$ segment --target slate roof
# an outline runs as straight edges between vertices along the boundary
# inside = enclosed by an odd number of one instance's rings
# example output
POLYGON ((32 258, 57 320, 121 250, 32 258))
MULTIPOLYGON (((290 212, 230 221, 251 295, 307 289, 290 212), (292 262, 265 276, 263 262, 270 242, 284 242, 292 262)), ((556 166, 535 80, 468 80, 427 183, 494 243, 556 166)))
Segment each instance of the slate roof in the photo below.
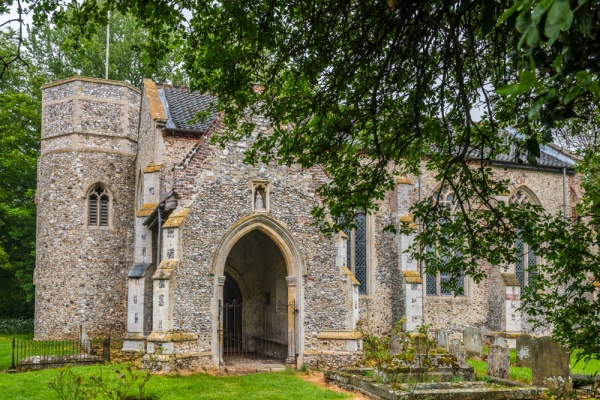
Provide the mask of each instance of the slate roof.
MULTIPOLYGON (((537 161, 539 166, 562 168, 570 168, 574 165, 575 161, 566 159, 567 156, 560 157, 560 155, 552 154, 547 149, 541 148, 540 151, 540 156, 537 161)), ((528 165, 526 161, 522 164, 520 164, 514 160, 514 157, 507 155, 498 155, 494 161, 497 161, 509 163, 517 165, 528 165)))
POLYGON ((194 132, 205 132, 217 116, 214 104, 216 104, 216 97, 203 94, 196 92, 190 92, 188 88, 163 86, 159 90, 159 94, 167 115, 166 129, 170 129, 194 132), (204 120, 199 120, 193 123, 188 123, 193 120, 198 112, 206 111, 210 110, 208 118, 204 120))

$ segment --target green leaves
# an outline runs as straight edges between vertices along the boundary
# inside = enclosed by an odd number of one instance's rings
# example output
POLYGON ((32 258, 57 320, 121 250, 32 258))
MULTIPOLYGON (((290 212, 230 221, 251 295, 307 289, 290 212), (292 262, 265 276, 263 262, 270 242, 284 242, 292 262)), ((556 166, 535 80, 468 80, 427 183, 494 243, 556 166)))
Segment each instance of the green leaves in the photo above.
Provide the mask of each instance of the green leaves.
POLYGON ((494 91, 499 94, 505 96, 517 96, 526 92, 532 88, 536 82, 536 76, 533 72, 526 70, 519 72, 520 79, 519 83, 511 84, 498 88, 494 91))
MULTIPOLYGON (((548 46, 552 46, 558 37, 560 32, 569 30, 573 22, 574 13, 572 11, 568 0, 554 0, 551 2, 547 0, 539 4, 552 3, 547 14, 544 32, 548 39, 547 44, 548 46)), ((540 18, 543 13, 541 7, 537 14, 540 14, 540 18)), ((533 11, 535 12, 538 7, 533 11)))

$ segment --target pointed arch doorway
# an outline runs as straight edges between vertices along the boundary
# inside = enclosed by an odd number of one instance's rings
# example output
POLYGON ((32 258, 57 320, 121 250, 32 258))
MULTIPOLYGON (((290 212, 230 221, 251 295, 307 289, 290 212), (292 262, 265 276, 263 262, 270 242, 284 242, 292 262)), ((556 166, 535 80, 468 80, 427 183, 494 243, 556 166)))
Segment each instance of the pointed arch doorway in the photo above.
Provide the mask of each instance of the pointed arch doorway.
POLYGON ((299 271, 302 271, 302 259, 290 235, 273 219, 265 215, 256 215, 233 226, 223 238, 217 250, 212 267, 215 278, 215 289, 213 315, 213 343, 212 348, 215 365, 240 359, 267 357, 273 359, 277 359, 296 366, 302 361, 302 318, 301 285, 297 287, 299 271))

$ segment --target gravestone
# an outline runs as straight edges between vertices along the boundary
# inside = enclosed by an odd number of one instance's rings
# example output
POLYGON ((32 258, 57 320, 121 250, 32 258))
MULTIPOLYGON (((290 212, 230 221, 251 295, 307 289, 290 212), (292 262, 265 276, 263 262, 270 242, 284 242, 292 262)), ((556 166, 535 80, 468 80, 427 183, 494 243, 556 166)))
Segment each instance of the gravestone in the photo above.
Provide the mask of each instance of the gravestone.
POLYGON ((455 356, 456 356, 458 362, 462 361, 464 362, 466 358, 466 351, 465 347, 461 341, 457 339, 454 339, 450 341, 449 348, 449 352, 455 356))
POLYGON ((481 333, 478 328, 468 327, 463 331, 463 341, 466 352, 466 357, 476 357, 481 358, 482 356, 483 341, 481 333))
POLYGON ((494 341, 494 346, 507 347, 508 347, 506 339, 503 337, 496 337, 494 341))
POLYGON ((509 373, 510 361, 509 348, 505 345, 495 345, 490 347, 488 355, 487 364, 487 375, 491 377, 505 379, 509 379, 509 373))
POLYGON ((531 354, 532 381, 533 385, 546 387, 550 389, 567 391, 572 389, 572 384, 570 376, 570 354, 559 344, 551 340, 551 337, 542 337, 533 341, 531 354))
POLYGON ((436 332, 436 340, 438 344, 438 346, 443 348, 447 350, 449 349, 448 337, 446 331, 443 329, 437 329, 436 332))
POLYGON ((400 354, 406 351, 406 347, 403 340, 402 342, 399 337, 394 335, 393 334, 390 340, 390 348, 389 353, 392 357, 393 356, 400 354))
POLYGON ((534 343, 532 336, 524 334, 517 337, 516 340, 516 367, 526 367, 531 368, 531 354, 533 350, 532 347, 534 343))

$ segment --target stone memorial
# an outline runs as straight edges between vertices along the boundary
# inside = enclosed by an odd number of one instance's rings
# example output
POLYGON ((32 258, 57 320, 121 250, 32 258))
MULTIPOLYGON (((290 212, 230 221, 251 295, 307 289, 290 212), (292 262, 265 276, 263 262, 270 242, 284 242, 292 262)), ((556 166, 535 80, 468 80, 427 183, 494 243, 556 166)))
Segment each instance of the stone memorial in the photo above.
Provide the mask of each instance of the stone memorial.
POLYGON ((494 341, 494 346, 507 347, 508 347, 508 345, 506 339, 503 337, 496 337, 494 341))
POLYGON ((471 327, 467 327, 463 332, 463 341, 466 352, 466 357, 476 357, 481 358, 482 356, 483 340, 482 335, 479 329, 471 327))
POLYGON ((466 350, 464 345, 461 340, 455 339, 454 339, 450 341, 449 348, 449 352, 455 356, 456 356, 458 362, 462 361, 464 362, 466 358, 466 350))
POLYGON ((436 341, 437 341, 439 347, 441 347, 447 350, 449 349, 449 345, 448 338, 446 331, 443 329, 437 329, 435 332, 436 341))
POLYGON ((487 363, 487 375, 491 377, 503 379, 508 379, 509 377, 510 358, 509 349, 506 345, 495 345, 489 348, 487 363))
POLYGON ((394 335, 392 335, 390 341, 390 348, 389 352, 390 356, 394 356, 402 353, 407 350, 406 349, 406 344, 403 337, 399 337, 394 335))
POLYGON ((570 376, 570 354, 559 344, 555 342, 549 337, 541 337, 533 341, 531 356, 532 380, 533 385, 546 387, 553 390, 560 390, 567 391, 572 389, 572 384, 570 376))
POLYGON ((532 347, 534 342, 532 336, 524 334, 517 337, 516 340, 516 367, 526 367, 531 368, 531 359, 532 347))

